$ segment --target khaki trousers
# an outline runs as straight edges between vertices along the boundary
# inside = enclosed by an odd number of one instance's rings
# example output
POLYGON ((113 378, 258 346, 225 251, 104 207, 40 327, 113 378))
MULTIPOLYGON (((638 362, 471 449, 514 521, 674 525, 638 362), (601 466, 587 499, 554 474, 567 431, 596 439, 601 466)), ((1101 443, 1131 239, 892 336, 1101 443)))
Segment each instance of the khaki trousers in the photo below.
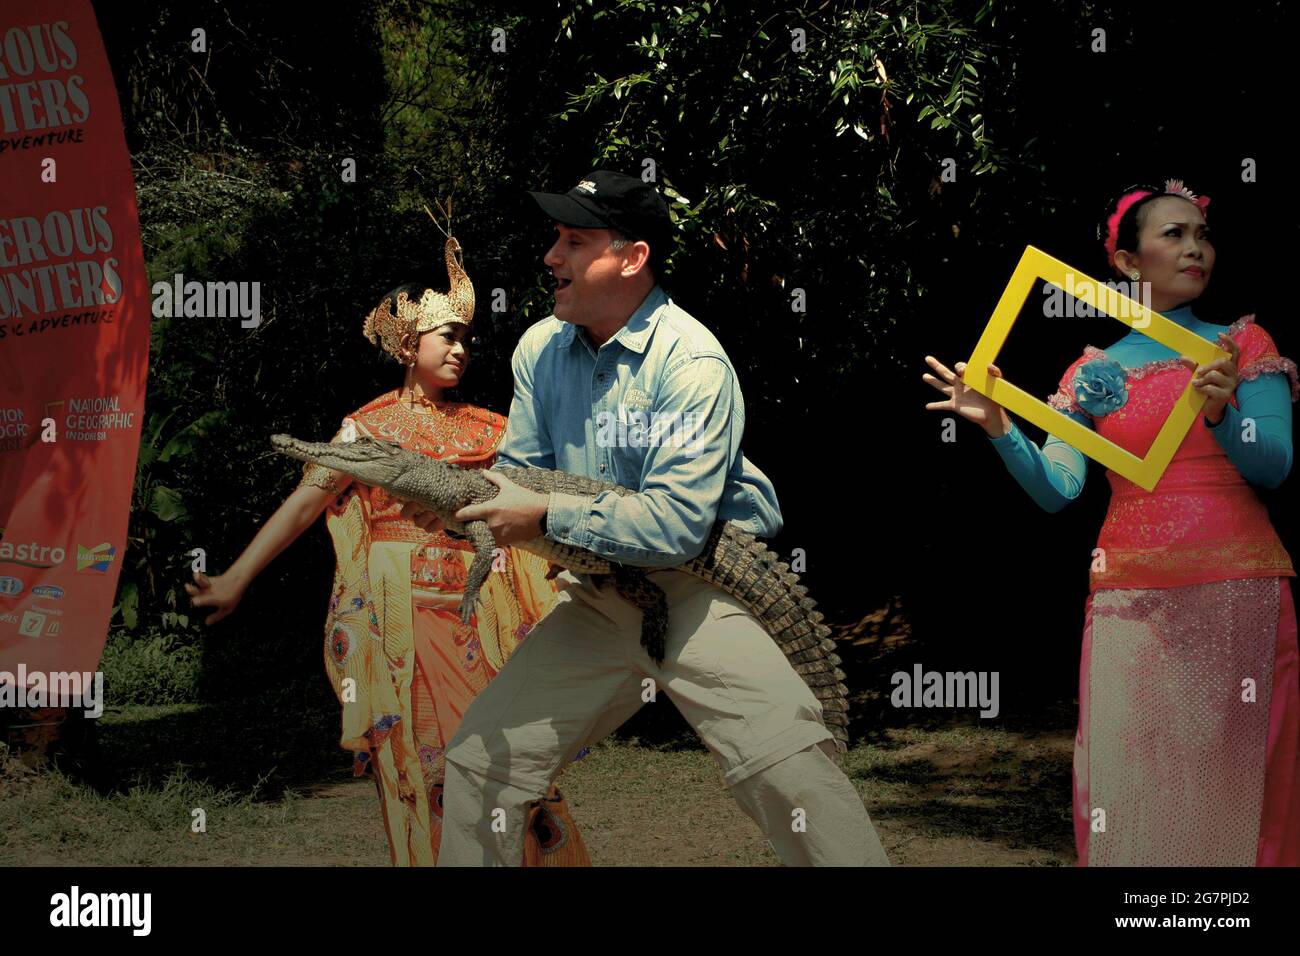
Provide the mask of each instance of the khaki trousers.
POLYGON ((832 736, 822 722, 821 706, 754 615, 730 595, 692 575, 673 570, 652 572, 649 578, 666 591, 669 619, 664 663, 656 664, 640 645, 641 612, 616 594, 612 586, 597 590, 590 577, 561 571, 559 602, 519 646, 500 672, 473 701, 447 751, 440 866, 521 865, 527 803, 545 796, 553 779, 584 748, 606 737, 636 712, 650 695, 667 694, 711 751, 738 803, 757 823, 782 861, 789 865, 889 865, 883 848, 854 786, 830 759, 832 736))

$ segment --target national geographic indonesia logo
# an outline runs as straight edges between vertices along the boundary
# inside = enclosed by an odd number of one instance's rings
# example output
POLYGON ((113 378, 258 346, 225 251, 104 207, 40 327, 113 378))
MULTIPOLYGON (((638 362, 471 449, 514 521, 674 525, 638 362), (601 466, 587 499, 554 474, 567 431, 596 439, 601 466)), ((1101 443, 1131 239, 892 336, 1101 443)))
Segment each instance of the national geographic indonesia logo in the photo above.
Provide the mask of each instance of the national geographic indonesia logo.
MULTIPOLYGON (((120 395, 75 397, 45 403, 43 415, 62 426, 59 438, 66 441, 95 442, 107 440, 112 432, 131 430, 136 426, 137 416, 135 410, 123 409, 120 395)), ((30 444, 31 423, 26 418, 24 409, 15 407, 0 407, 0 452, 20 450, 30 444)))
POLYGON ((0 452, 9 451, 17 451, 24 447, 30 427, 29 423, 25 420, 24 409, 16 407, 0 407, 0 452))
POLYGON ((71 397, 63 401, 47 403, 46 414, 62 423, 61 439, 72 441, 105 441, 112 431, 130 430, 136 426, 136 411, 129 409, 123 410, 120 395, 71 397))

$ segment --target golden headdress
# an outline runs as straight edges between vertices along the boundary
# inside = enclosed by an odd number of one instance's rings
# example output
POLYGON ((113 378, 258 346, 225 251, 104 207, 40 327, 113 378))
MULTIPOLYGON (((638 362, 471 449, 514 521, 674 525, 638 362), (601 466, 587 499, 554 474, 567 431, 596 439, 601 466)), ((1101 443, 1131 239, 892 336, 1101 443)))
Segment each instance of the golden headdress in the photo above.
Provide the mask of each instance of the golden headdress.
MULTIPOLYGON (((430 288, 404 287, 386 296, 365 318, 362 331, 369 341, 380 346, 408 367, 416 362, 419 334, 449 324, 472 326, 475 303, 473 287, 464 269, 462 249, 458 241, 444 230, 446 235, 445 258, 450 288, 445 294, 430 288), (413 299, 412 292, 419 292, 418 300, 413 299)), ((446 215, 450 226, 450 201, 446 215)))

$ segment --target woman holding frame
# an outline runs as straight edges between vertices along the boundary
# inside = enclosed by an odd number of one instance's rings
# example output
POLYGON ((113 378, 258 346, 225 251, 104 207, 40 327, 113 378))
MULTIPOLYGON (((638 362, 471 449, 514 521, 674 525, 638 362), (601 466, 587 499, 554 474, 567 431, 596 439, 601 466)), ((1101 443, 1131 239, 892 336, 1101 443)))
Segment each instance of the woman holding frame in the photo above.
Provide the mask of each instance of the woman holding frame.
MULTIPOLYGON (((1151 309, 1227 350, 1229 357, 1199 366, 1135 330, 1104 351, 1090 347, 1067 370, 1049 404, 1141 458, 1191 378, 1206 404, 1156 487, 1151 493, 1107 470, 1113 496, 1097 544, 1085 616, 1074 767, 1074 829, 1080 865, 1300 865, 1300 705, 1292 564, 1251 484, 1275 489, 1288 476, 1292 461, 1292 405, 1300 391, 1295 363, 1279 356, 1270 336, 1247 315, 1227 328, 1206 323, 1193 312, 1214 268, 1215 252, 1204 216, 1210 200, 1171 180, 1162 188, 1130 188, 1114 202, 1105 223, 1107 261, 1122 278, 1149 283, 1151 309)), ((1053 436, 1039 448, 1024 435, 1001 406, 963 384, 964 362, 949 368, 930 355, 924 380, 947 397, 925 407, 962 416, 982 427, 1015 480, 1044 510, 1058 511, 1079 494, 1088 471, 1085 455, 1053 436)))

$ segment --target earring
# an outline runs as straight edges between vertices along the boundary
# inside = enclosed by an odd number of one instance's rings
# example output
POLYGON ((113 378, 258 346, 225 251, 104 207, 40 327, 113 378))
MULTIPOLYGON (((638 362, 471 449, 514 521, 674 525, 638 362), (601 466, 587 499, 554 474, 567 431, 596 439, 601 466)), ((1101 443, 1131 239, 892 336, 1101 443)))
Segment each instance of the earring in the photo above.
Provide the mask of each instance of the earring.
POLYGON ((406 363, 406 374, 403 389, 407 403, 413 407, 416 403, 414 388, 413 376, 415 360, 413 359, 406 363))
POLYGON ((1130 275, 1131 280, 1136 281, 1140 279, 1140 272, 1135 270, 1130 275))

